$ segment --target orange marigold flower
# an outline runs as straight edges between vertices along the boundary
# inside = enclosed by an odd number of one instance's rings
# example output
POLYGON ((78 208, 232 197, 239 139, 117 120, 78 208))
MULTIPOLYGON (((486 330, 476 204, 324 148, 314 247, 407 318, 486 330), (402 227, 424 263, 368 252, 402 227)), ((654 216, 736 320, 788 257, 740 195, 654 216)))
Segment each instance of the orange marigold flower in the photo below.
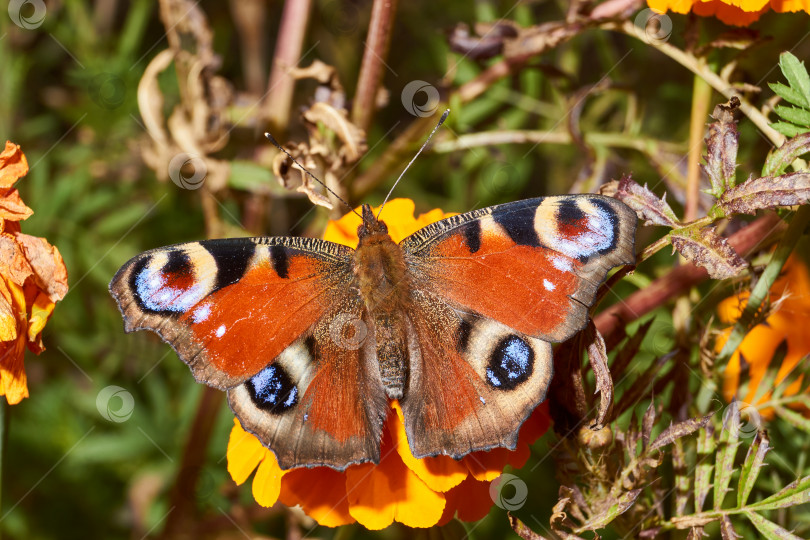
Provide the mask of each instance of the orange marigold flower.
POLYGON ((696 14, 702 16, 713 16, 727 24, 738 26, 747 26, 758 20, 761 15, 769 9, 782 13, 789 12, 804 11, 810 13, 810 0, 648 0, 649 7, 658 13, 664 13, 670 10, 676 13, 685 14, 691 10, 696 14))
MULTIPOLYGON (((372 530, 383 529, 396 521, 411 527, 426 527, 445 524, 455 517, 464 521, 476 521, 486 516, 493 504, 489 483, 500 476, 506 465, 521 468, 529 458, 531 444, 549 428, 550 419, 546 402, 541 404, 522 425, 516 450, 512 451, 502 448, 472 453, 457 461, 445 455, 418 459, 411 454, 407 441, 402 412, 397 401, 393 401, 383 430, 380 464, 365 463, 350 466, 342 473, 327 467, 280 469, 274 453, 263 446, 257 438, 243 430, 237 418, 231 432, 227 450, 228 470, 236 484, 243 484, 256 469, 252 485, 253 496, 260 505, 270 507, 278 501, 288 506, 300 505, 307 514, 322 525, 334 527, 356 522, 372 530)), ((394 241, 400 241, 428 224, 450 216, 437 209, 414 218, 414 201, 395 198, 387 203, 383 218, 394 241)), ((325 239, 353 247, 357 246, 357 228, 362 222, 356 214, 350 213, 326 226, 325 239)))
MULTIPOLYGON (((769 400, 771 392, 764 392, 758 403, 753 402, 759 385, 765 375, 777 349, 782 342, 787 343, 787 353, 778 370, 774 384, 778 384, 790 373, 803 358, 810 354, 810 334, 807 330, 807 323, 810 319, 810 276, 804 263, 794 255, 789 258, 783 270, 783 274, 770 289, 771 301, 776 301, 785 296, 778 310, 770 315, 765 322, 753 328, 745 337, 729 361, 724 374, 723 395, 729 401, 736 396, 740 401, 753 405, 769 400), (741 356, 748 365, 748 390, 745 396, 737 395, 740 384, 741 356)), ((745 291, 737 295, 723 300, 718 306, 719 317, 722 322, 732 324, 739 320, 750 293, 745 291)), ((797 381, 785 390, 784 395, 796 394, 801 381, 797 381)), ((717 342, 718 351, 722 348, 731 331, 730 327, 717 342)))
POLYGON ((44 349, 41 339, 41 333, 57 302, 63 298, 67 291, 67 271, 58 250, 43 239, 21 233, 19 222, 33 214, 32 210, 24 204, 14 184, 28 172, 27 160, 18 146, 8 141, 0 155, 0 396, 5 396, 9 404, 16 404, 29 395, 23 360, 26 346, 37 355, 44 349))

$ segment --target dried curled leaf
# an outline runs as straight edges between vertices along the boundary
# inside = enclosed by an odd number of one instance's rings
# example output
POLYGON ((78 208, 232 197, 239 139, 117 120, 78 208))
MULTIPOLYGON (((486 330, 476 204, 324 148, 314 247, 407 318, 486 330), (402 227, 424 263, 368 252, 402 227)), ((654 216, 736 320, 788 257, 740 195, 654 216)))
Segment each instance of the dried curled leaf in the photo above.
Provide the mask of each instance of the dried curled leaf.
POLYGON ((720 198, 719 205, 726 214, 755 214, 757 210, 773 208, 781 206, 789 206, 805 204, 810 200, 810 173, 804 172, 794 172, 775 177, 765 177, 750 179, 743 183, 724 192, 720 198))
POLYGON ((673 443, 677 439, 691 434, 695 432, 699 429, 707 425, 715 413, 713 412, 701 417, 691 418, 671 425, 662 432, 650 445, 650 450, 656 450, 673 443))
POLYGON ((705 268, 713 279, 724 279, 736 276, 747 268, 748 264, 736 252, 728 243, 726 239, 717 235, 713 228, 700 229, 690 228, 684 228, 672 232, 670 236, 673 247, 686 258, 696 265, 705 268))
POLYGON ((707 148, 706 163, 703 167, 711 182, 711 193, 717 198, 726 190, 734 187, 739 135, 734 117, 734 111, 740 106, 739 98, 733 97, 727 104, 718 104, 711 115, 716 120, 709 126, 709 135, 706 140, 707 148))
MULTIPOLYGON (((287 155, 279 152, 273 160, 273 171, 280 184, 287 189, 294 190, 306 194, 312 203, 330 209, 334 207, 327 197, 320 192, 321 186, 314 181, 311 176, 295 163, 291 161, 287 155)), ((306 144, 300 143, 296 147, 287 150, 315 176, 321 176, 322 169, 312 155, 307 153, 309 149, 306 144)))
POLYGON ((595 377, 596 387, 595 394, 597 391, 600 395, 600 401, 597 418, 592 430, 601 430, 603 426, 613 403, 614 390, 613 383, 608 366, 608 357, 604 340, 602 336, 598 331, 592 321, 590 321, 585 333, 585 339, 588 341, 587 352, 590 364, 595 377))
POLYGON ((316 102, 303 115, 304 119, 314 125, 320 123, 333 132, 343 144, 338 152, 340 158, 347 162, 355 162, 364 154, 367 149, 365 132, 349 120, 345 110, 340 110, 326 103, 316 102))
POLYGON ((619 182, 614 197, 622 201, 637 213, 640 219, 644 220, 644 225, 660 225, 672 227, 677 227, 679 222, 674 212, 666 201, 666 193, 660 200, 646 185, 642 187, 629 176, 622 176, 619 182))

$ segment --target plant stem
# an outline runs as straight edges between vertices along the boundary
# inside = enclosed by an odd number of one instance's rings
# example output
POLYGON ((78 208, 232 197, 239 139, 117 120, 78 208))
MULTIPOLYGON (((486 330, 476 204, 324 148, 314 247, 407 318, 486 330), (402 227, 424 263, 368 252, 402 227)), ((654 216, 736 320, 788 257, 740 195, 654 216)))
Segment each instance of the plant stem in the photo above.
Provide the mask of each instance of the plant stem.
MULTIPOLYGON (((725 80, 716 73, 707 65, 706 61, 680 49, 664 41, 648 40, 647 44, 668 56, 704 80, 727 99, 735 96, 740 99, 740 109, 761 131, 778 148, 785 140, 784 136, 769 126, 768 119, 755 107, 736 91, 731 83, 725 80)), ((600 26, 605 29, 616 31, 638 38, 633 21, 626 20, 619 23, 611 21, 600 26)))
POLYGON ((290 74, 290 70, 298 65, 301 57, 311 5, 311 0, 286 0, 279 29, 265 102, 263 106, 264 112, 263 116, 269 124, 270 130, 278 137, 285 131, 289 122, 295 80, 290 74))
MULTIPOLYGON (((519 130, 497 130, 463 135, 451 139, 438 141, 432 145, 431 151, 437 153, 446 153, 465 150, 477 147, 504 144, 546 143, 553 144, 570 144, 574 142, 569 131, 519 130)), ((584 139, 587 144, 602 146, 634 149, 649 154, 656 154, 662 152, 683 153, 683 145, 669 142, 640 138, 636 135, 621 133, 591 133, 584 134, 584 139)))
POLYGON ((392 28, 397 6, 397 0, 374 0, 369 27, 361 68, 352 108, 352 121, 367 132, 371 124, 376 107, 377 95, 389 49, 392 28))
POLYGON ((693 83, 693 93, 690 126, 687 177, 686 202, 684 220, 691 221, 697 218, 700 193, 699 187, 700 173, 700 161, 706 122, 706 118, 709 112, 711 93, 711 88, 702 77, 695 75, 693 83))

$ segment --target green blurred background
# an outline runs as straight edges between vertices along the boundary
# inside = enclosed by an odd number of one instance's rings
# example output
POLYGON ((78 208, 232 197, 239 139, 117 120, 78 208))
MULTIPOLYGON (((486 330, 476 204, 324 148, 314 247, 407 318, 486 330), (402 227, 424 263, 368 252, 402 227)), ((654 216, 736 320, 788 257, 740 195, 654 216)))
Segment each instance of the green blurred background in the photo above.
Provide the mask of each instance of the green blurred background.
MULTIPOLYGON (((49 3, 41 25, 27 30, 16 25, 6 13, 0 13, 0 136, 22 146, 32 170, 17 186, 35 214, 22 224, 23 232, 45 237, 60 249, 69 270, 70 288, 43 334, 47 352, 25 357, 31 397, 8 410, 8 436, 4 452, 0 530, 8 538, 137 538, 158 533, 169 509, 169 495, 202 391, 168 346, 149 333, 124 335, 122 320, 106 288, 117 267, 139 252, 167 244, 205 238, 205 225, 198 194, 162 180, 142 162, 141 150, 147 142, 137 103, 137 85, 149 61, 167 45, 157 1, 66 0, 49 3), (134 399, 131 417, 121 422, 108 421, 98 412, 98 392, 111 385, 123 387, 134 399)), ((673 182, 684 172, 679 164, 687 143, 693 79, 688 71, 632 37, 590 30, 529 63, 521 72, 499 81, 473 102, 454 107, 446 128, 457 135, 499 129, 567 130, 569 108, 575 104, 582 133, 619 133, 666 147, 667 152, 641 152, 608 139, 587 168, 578 145, 549 143, 488 146, 452 153, 428 152, 415 163, 394 195, 413 198, 421 212, 435 207, 458 212, 519 198, 570 191, 577 181, 590 190, 594 166, 604 181, 632 171, 637 182, 657 184, 667 170, 673 182), (576 94, 603 80, 611 84, 598 92, 576 94)), ((480 2, 400 2, 383 82, 389 93, 388 103, 378 111, 368 135, 370 151, 357 170, 363 172, 414 119, 399 101, 402 88, 413 79, 452 89, 476 76, 487 65, 449 51, 447 35, 456 24, 507 18, 525 26, 564 18, 567 2, 480 2)), ((312 49, 301 65, 317 59, 335 66, 349 97, 354 93, 371 7, 370 1, 314 0, 304 50, 312 49)), ((245 59, 258 57, 266 72, 279 29, 282 2, 265 1, 264 32, 248 46, 233 18, 241 3, 200 1, 213 33, 214 50, 222 59, 219 75, 246 93, 245 59)), ((223 401, 215 418, 214 431, 196 491, 187 494, 212 532, 223 531, 223 537, 241 538, 224 512, 237 500, 252 508, 249 487, 236 488, 226 472, 224 455, 233 416, 223 401)), ((739 61, 748 81, 778 80, 777 53, 790 48, 801 59, 810 51, 806 16, 766 15, 753 27, 772 37, 739 61)), ((255 228, 266 234, 317 233, 329 214, 294 193, 265 196, 266 213, 255 228)), ((540 467, 526 478, 535 519, 546 524, 556 495, 553 459, 543 460, 551 434, 535 446, 540 467)), ((216 194, 229 233, 238 234, 248 194, 238 178, 230 178, 231 189, 216 194)), ((236 126, 224 155, 250 160, 239 148, 264 145, 256 126, 236 126)), ((742 125, 743 158, 756 170, 770 146, 748 125, 742 125)), ((497 508, 470 534, 484 539, 512 534, 503 511, 497 508)), ((300 107, 311 102, 314 83, 299 83, 286 140, 306 137, 297 116, 300 107)), ((285 536, 285 512, 268 511, 255 521, 256 530, 275 537, 285 536)), ((410 538, 413 533, 399 526, 374 535, 355 525, 339 531, 339 537, 410 538)), ((177 81, 167 72, 160 78, 165 97, 177 99, 177 81)), ((394 180, 392 176, 363 201, 378 204, 394 180)), ((686 17, 674 16, 673 42, 682 43, 686 17)), ((702 31, 717 34, 722 25, 707 19, 702 31)), ((311 536, 333 537, 336 531, 319 528, 311 536)))

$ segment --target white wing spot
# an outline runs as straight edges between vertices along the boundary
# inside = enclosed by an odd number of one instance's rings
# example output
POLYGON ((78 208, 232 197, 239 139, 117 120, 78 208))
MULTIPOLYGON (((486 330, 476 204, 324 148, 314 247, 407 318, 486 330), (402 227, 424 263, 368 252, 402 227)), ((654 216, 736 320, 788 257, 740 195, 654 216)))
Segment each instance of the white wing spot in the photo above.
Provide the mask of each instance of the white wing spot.
POLYGON ((199 323, 207 320, 211 312, 211 308, 209 304, 205 304, 195 309, 192 315, 192 319, 194 323, 199 323))
POLYGON ((546 290, 551 291, 555 290, 556 286, 553 283, 546 279, 543 279, 543 284, 546 290))
POLYGON ((482 403, 482 404, 486 404, 486 401, 484 397, 483 396, 479 396, 479 398, 482 403))
POLYGON ((222 337, 224 334, 226 330, 226 326, 224 324, 217 328, 216 333, 216 337, 222 337))
POLYGON ((572 271, 573 267, 570 260, 557 256, 551 258, 552 265, 558 270, 565 272, 572 271))

